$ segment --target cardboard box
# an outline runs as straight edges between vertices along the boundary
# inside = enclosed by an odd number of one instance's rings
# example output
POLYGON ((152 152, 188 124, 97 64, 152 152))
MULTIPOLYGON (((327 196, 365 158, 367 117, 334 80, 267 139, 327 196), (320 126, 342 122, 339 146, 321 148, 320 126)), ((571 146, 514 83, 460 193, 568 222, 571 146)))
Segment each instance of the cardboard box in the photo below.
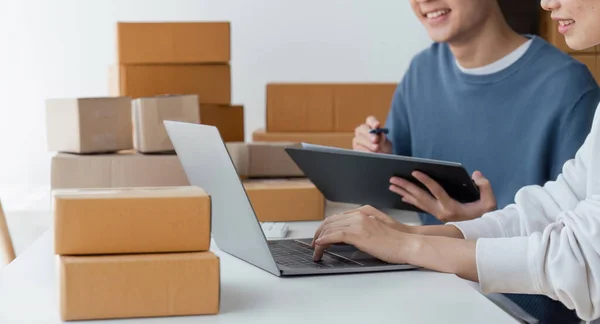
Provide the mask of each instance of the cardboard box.
POLYGON ((80 153, 94 153, 113 152, 132 148, 131 97, 108 97, 106 98, 81 98, 49 99, 45 101, 46 111, 47 143, 49 151, 80 153))
POLYGON ((201 124, 216 126, 219 130, 221 136, 225 142, 239 142, 244 141, 245 137, 244 116, 244 107, 241 105, 227 106, 219 105, 201 104, 200 107, 201 124))
POLYGON ((304 177, 303 173, 287 153, 284 148, 293 147, 300 147, 300 143, 274 142, 255 142, 251 143, 237 142, 232 142, 226 144, 229 153, 239 175, 243 178, 275 178, 304 177))
POLYGON ((596 81, 600 83, 600 56, 591 55, 579 54, 573 54, 573 57, 581 62, 586 65, 596 80, 596 81))
POLYGON ((61 316, 62 320, 83 320, 190 315, 205 315, 218 314, 220 305, 220 259, 211 252, 196 252, 192 253, 171 253, 104 256, 59 256, 59 283, 61 316))
POLYGON ((82 188, 144 187, 181 186, 189 186, 189 182, 177 155, 148 155, 138 154, 132 151, 126 151, 115 154, 89 155, 58 154, 53 157, 51 163, 51 189, 82 188))
POLYGON ((117 26, 117 40, 118 62, 122 64, 146 64, 169 63, 228 63, 230 59, 230 24, 226 22, 119 22, 117 26))
POLYGON ((316 187, 308 179, 276 179, 266 180, 245 180, 244 185, 250 201, 255 212, 260 222, 278 222, 301 221, 320 221, 324 219, 325 209, 325 201, 324 197, 316 187))
POLYGON ((266 132, 263 130, 258 130, 253 133, 253 141, 258 142, 291 142, 300 143, 304 142, 312 144, 336 147, 348 149, 352 149, 352 141, 354 137, 354 132, 339 132, 341 133, 329 132, 318 133, 316 132, 266 132))
POLYGON ((386 120, 397 85, 396 83, 350 83, 346 84, 308 83, 275 83, 267 85, 267 132, 353 132, 357 126, 363 123, 369 115, 373 115, 383 122, 386 120))
POLYGON ((170 96, 149 97, 134 99, 132 106, 132 115, 134 131, 133 139, 135 149, 139 152, 145 153, 168 152, 174 152, 174 148, 163 123, 166 120, 177 121, 200 124, 198 95, 172 95, 170 96))
POLYGON ((159 64, 157 65, 114 65, 109 70, 109 78, 111 95, 129 96, 133 98, 148 97, 172 94, 196 94, 202 104, 231 105, 231 71, 230 66, 225 64, 217 65, 187 64, 159 64))
POLYGON ((54 207, 54 217, 55 253, 61 255, 88 255, 111 254, 208 251, 210 244, 211 212, 211 199, 203 189, 191 186, 181 187, 132 188, 82 189, 63 189, 53 191, 54 207))

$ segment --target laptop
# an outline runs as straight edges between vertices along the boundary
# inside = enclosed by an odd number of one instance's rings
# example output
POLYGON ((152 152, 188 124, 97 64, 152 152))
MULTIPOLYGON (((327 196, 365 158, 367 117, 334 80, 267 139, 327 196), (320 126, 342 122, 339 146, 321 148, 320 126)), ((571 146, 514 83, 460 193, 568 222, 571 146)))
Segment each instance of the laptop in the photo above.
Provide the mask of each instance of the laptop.
POLYGON ((213 126, 173 121, 164 121, 165 128, 191 185, 201 187, 211 196, 212 212, 212 236, 220 250, 279 277, 328 274, 355 273, 414 269, 418 267, 406 264, 388 264, 360 251, 351 245, 336 245, 326 251, 321 261, 317 262, 313 261, 313 250, 310 245, 313 238, 267 240, 227 149, 217 128, 213 126))

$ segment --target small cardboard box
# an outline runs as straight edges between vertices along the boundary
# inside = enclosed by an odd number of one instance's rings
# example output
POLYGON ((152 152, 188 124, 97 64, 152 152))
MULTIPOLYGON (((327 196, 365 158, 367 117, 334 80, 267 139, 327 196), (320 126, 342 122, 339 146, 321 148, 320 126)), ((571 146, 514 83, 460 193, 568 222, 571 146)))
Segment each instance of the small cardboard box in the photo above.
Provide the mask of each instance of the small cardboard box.
POLYGON ((354 132, 325 132, 321 133, 313 132, 267 132, 263 130, 258 130, 253 133, 253 142, 290 142, 301 143, 303 142, 318 145, 329 146, 347 149, 352 149, 352 141, 354 137, 354 132))
POLYGON ((171 94, 196 94, 202 104, 231 105, 231 70, 229 65, 225 64, 214 65, 192 64, 157 64, 155 65, 113 65, 109 70, 109 88, 112 95, 129 96, 133 98, 150 97, 171 94))
POLYGON ((145 187, 180 186, 186 186, 190 184, 177 155, 148 155, 138 154, 132 151, 125 151, 114 154, 84 155, 64 154, 56 154, 51 161, 51 189, 84 188, 145 187))
POLYGON ((216 126, 219 130, 221 136, 225 142, 243 142, 245 137, 244 116, 244 108, 242 105, 226 106, 219 105, 201 104, 200 107, 201 124, 216 126))
POLYGON ((118 63, 125 64, 148 64, 171 63, 228 63, 230 59, 230 22, 118 22, 117 27, 117 41, 118 63))
POLYGON ((163 123, 165 120, 186 122, 191 123, 200 123, 198 95, 164 95, 166 96, 149 97, 134 99, 132 105, 132 115, 134 131, 133 140, 135 150, 143 153, 174 152, 174 148, 163 123))
POLYGON ((105 98, 77 98, 49 99, 45 101, 46 109, 47 142, 49 151, 77 153, 93 153, 114 152, 132 148, 131 97, 107 97, 105 98))
POLYGON ((368 116, 373 115, 383 123, 386 119, 391 106, 394 93, 397 87, 397 83, 273 83, 267 85, 267 132, 353 132, 357 126, 365 122, 368 116))
POLYGON ((73 320, 82 320, 193 315, 211 315, 219 313, 220 301, 220 259, 211 252, 193 252, 191 253, 174 253, 96 256, 59 256, 59 282, 61 318, 66 321, 73 320))
POLYGON ((275 178, 304 177, 303 173, 287 153, 285 149, 289 147, 300 147, 299 143, 273 142, 255 142, 251 143, 237 142, 226 143, 227 148, 237 170, 239 175, 243 178, 275 178))
POLYGON ((244 185, 250 201, 255 212, 260 222, 278 222, 301 221, 320 221, 324 219, 325 209, 325 201, 324 197, 316 187, 308 179, 263 179, 261 180, 245 180, 244 185))
POLYGON ((54 212, 55 253, 59 255, 88 255, 111 254, 208 251, 210 244, 211 210, 211 199, 204 190, 193 186, 180 187, 132 188, 83 189, 63 189, 53 191, 54 212))

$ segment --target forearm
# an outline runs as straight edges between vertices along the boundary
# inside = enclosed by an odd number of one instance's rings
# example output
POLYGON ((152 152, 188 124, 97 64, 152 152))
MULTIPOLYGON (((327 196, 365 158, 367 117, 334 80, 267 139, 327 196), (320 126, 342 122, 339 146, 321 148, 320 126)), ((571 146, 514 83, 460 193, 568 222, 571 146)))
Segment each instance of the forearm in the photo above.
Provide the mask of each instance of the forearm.
POLYGON ((437 236, 453 238, 460 239, 465 239, 462 233, 456 226, 450 225, 435 225, 431 226, 411 226, 409 232, 415 234, 427 236, 437 236))
POLYGON ((409 244, 407 244, 406 259, 407 263, 419 266, 424 268, 446 273, 450 273, 455 274, 464 279, 478 282, 478 275, 476 261, 476 241, 471 241, 447 237, 435 236, 412 235, 408 236, 409 244))

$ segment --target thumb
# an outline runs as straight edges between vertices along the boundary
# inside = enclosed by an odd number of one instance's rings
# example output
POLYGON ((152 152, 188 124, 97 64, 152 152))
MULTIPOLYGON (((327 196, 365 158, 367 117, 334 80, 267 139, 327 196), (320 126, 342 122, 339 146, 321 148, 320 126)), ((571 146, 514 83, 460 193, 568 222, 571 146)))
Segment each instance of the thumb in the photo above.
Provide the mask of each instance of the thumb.
POLYGON ((480 200, 490 202, 494 202, 495 205, 495 198, 490 181, 486 178, 483 175, 480 171, 475 171, 472 176, 473 179, 475 183, 479 188, 481 197, 480 200))

